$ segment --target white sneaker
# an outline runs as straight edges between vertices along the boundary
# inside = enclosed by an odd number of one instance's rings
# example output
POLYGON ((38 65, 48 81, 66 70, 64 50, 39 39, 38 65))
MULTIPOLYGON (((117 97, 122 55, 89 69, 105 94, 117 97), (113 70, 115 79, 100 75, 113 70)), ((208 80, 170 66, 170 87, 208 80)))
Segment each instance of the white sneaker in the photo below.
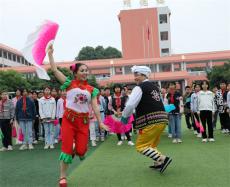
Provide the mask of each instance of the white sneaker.
POLYGON ((56 140, 55 138, 54 143, 57 144, 58 142, 57 138, 56 140))
POLYGON ((177 139, 177 143, 182 143, 182 140, 181 139, 177 139))
POLYGON ((226 131, 224 132, 229 133, 229 130, 227 129, 224 130, 226 131))
POLYGON ((105 140, 105 138, 103 137, 101 137, 101 142, 104 142, 105 140))
POLYGON ((39 141, 35 140, 34 139, 33 144, 38 144, 38 142, 39 141))
POLYGON ((34 149, 33 145, 31 144, 30 143, 28 147, 29 149, 30 150, 34 149))
POLYGON ((168 137, 171 138, 172 138, 172 134, 168 134, 168 137))
POLYGON ((173 139, 172 143, 177 143, 177 139, 173 139))
POLYGON ((226 130, 224 129, 223 128, 221 132, 224 134, 226 133, 226 130))
POLYGON ((23 144, 19 149, 20 150, 26 150, 27 149, 27 145, 23 144))
POLYGON ((202 136, 201 132, 200 134, 199 132, 197 135, 198 138, 201 138, 202 136))
POLYGON ((44 149, 48 149, 49 147, 49 145, 47 143, 44 147, 44 149))
POLYGON ((128 145, 133 146, 135 145, 132 141, 128 141, 128 145))
POLYGON ((0 150, 2 152, 3 151, 7 151, 8 149, 4 147, 3 146, 0 150))
POLYGON ((194 135, 198 135, 197 131, 194 131, 194 135))
POLYGON ((119 146, 123 144, 123 142, 122 141, 118 141, 117 145, 119 146))
POLYGON ((52 144, 48 147, 50 147, 50 149, 54 149, 54 145, 52 144))
POLYGON ((9 145, 8 148, 9 151, 12 151, 13 149, 11 145, 9 145))
POLYGON ((207 140, 206 138, 201 140, 203 141, 201 142, 205 142, 206 144, 207 140))
POLYGON ((215 142, 215 139, 213 138, 209 138, 209 140, 207 141, 211 142, 215 142))
POLYGON ((23 143, 21 141, 17 140, 16 141, 16 145, 21 145, 23 143))
POLYGON ((94 140, 92 140, 91 143, 92 146, 95 147, 97 146, 96 141, 94 140))

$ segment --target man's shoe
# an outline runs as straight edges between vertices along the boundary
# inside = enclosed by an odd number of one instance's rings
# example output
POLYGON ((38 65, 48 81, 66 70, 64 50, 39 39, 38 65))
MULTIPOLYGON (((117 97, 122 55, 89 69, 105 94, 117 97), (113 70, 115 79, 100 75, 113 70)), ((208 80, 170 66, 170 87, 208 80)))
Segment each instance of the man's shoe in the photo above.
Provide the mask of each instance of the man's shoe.
POLYGON ((160 172, 163 173, 168 166, 172 161, 173 160, 169 157, 166 157, 163 163, 162 165, 161 163, 161 167, 160 172))
POLYGON ((153 169, 157 169, 155 170, 160 169, 161 169, 162 165, 162 164, 157 165, 153 164, 155 165, 149 166, 149 168, 153 169))

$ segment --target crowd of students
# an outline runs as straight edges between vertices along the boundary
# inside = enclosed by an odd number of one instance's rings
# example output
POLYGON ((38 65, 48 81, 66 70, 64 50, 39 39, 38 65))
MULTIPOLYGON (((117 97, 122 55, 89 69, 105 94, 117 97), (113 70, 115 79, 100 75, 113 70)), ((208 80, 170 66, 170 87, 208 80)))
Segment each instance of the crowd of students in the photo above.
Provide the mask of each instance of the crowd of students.
MULTIPOLYGON (((62 119, 66 103, 66 91, 58 91, 49 87, 45 87, 43 91, 39 92, 33 91, 29 92, 27 89, 16 89, 16 95, 13 99, 9 99, 7 91, 1 91, 0 110, 0 124, 2 135, 2 147, 0 151, 13 150, 12 138, 15 138, 15 144, 21 144, 19 150, 34 149, 34 147, 40 140, 44 140, 44 149, 55 149, 55 144, 61 141, 61 134, 60 127, 62 123, 62 119)), ((214 142, 214 131, 216 128, 217 117, 219 116, 220 122, 220 129, 223 134, 229 134, 230 130, 229 107, 230 109, 230 85, 223 81, 210 92, 209 82, 205 80, 195 84, 191 87, 186 85, 183 96, 180 90, 176 90, 176 84, 172 82, 167 88, 161 88, 161 97, 164 105, 175 104, 175 109, 168 113, 169 122, 168 127, 168 137, 171 138, 173 143, 182 143, 181 117, 184 113, 187 128, 193 130, 195 135, 199 138, 202 138, 202 142, 214 142)), ((101 89, 97 99, 100 109, 101 119, 104 120, 106 116, 113 114, 121 114, 132 90, 130 87, 122 87, 116 83, 113 89, 107 88, 101 89)), ((90 117, 90 142, 92 146, 96 146, 98 141, 104 141, 109 132, 99 128, 99 126, 92 109, 90 117)), ((134 144, 131 139, 132 131, 123 134, 117 134, 118 146, 122 145, 126 138, 128 145, 133 146, 134 144)))

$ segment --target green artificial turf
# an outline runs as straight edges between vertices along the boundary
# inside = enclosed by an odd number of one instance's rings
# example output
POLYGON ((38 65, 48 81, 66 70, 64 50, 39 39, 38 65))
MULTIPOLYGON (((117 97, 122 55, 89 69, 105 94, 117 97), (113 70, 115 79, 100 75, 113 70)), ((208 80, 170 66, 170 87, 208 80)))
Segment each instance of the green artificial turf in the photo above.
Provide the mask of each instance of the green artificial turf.
MULTIPOLYGON (((230 136, 221 134, 219 130, 214 131, 216 142, 212 143, 202 143, 200 138, 196 138, 193 134, 193 132, 183 128, 183 144, 172 144, 171 139, 168 138, 166 133, 163 134, 158 148, 161 152, 170 156, 173 158, 173 162, 163 174, 153 170, 149 169, 149 165, 152 164, 151 160, 136 152, 135 147, 128 146, 126 142, 120 146, 116 145, 117 141, 116 136, 112 135, 103 143, 96 148, 90 148, 84 161, 80 162, 78 158, 74 159, 73 163, 68 171, 68 177, 69 187, 143 187, 149 187, 153 186, 162 187, 227 187, 230 183, 230 136)), ((56 187, 59 174, 59 163, 58 159, 60 151, 59 145, 55 150, 44 150, 42 142, 39 145, 35 145, 35 149, 30 151, 18 151, 19 146, 14 146, 13 152, 0 152, 0 187, 56 187)))
POLYGON ((116 137, 111 137, 84 162, 69 175, 69 187, 118 187, 150 187, 152 186, 163 187, 227 187, 230 183, 230 135, 225 136, 216 131, 216 143, 202 143, 200 138, 195 137, 191 131, 186 130, 183 134, 183 144, 172 144, 170 139, 164 134, 158 149, 163 153, 171 156, 174 159, 172 163, 163 174, 149 168, 153 161, 136 152, 134 148, 124 144, 121 146, 116 146, 116 137))

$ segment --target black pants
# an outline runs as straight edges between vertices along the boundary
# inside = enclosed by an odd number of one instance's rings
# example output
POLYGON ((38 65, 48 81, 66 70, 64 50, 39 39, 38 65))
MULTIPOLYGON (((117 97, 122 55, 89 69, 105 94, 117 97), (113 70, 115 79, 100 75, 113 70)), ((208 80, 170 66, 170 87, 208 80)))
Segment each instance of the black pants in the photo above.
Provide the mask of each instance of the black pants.
MULTIPOLYGON (((129 132, 126 132, 125 134, 127 138, 128 141, 131 141, 131 136, 130 138, 129 132)), ((117 134, 118 140, 118 141, 122 141, 121 138, 121 134, 117 134)))
POLYGON ((221 129, 226 129, 230 130, 230 122, 229 115, 226 111, 225 113, 219 113, 220 121, 221 125, 221 129))
POLYGON ((12 146, 12 125, 10 123, 10 119, 0 119, 0 125, 4 138, 3 136, 2 143, 5 148, 8 148, 9 145, 12 146))
POLYGON ((200 111, 200 116, 202 124, 202 125, 204 128, 204 132, 202 134, 202 138, 204 138, 202 139, 207 138, 206 129, 206 124, 207 122, 208 130, 208 138, 213 138, 213 132, 212 117, 212 111, 202 110, 204 111, 200 111))
POLYGON ((37 140, 38 142, 39 136, 39 119, 40 118, 36 117, 33 125, 34 125, 34 136, 35 140, 37 140))
POLYGON ((62 124, 62 118, 59 118, 59 123, 61 127, 62 124))
POLYGON ((191 113, 187 113, 186 115, 185 113, 185 118, 188 130, 189 129, 191 129, 191 125, 192 126, 190 121, 191 115, 191 113))
POLYGON ((191 114, 193 129, 194 127, 194 131, 198 131, 196 132, 200 133, 200 129, 198 128, 197 127, 195 123, 195 120, 199 122, 200 122, 200 120, 199 116, 195 111, 195 114, 194 112, 192 116, 191 114))

